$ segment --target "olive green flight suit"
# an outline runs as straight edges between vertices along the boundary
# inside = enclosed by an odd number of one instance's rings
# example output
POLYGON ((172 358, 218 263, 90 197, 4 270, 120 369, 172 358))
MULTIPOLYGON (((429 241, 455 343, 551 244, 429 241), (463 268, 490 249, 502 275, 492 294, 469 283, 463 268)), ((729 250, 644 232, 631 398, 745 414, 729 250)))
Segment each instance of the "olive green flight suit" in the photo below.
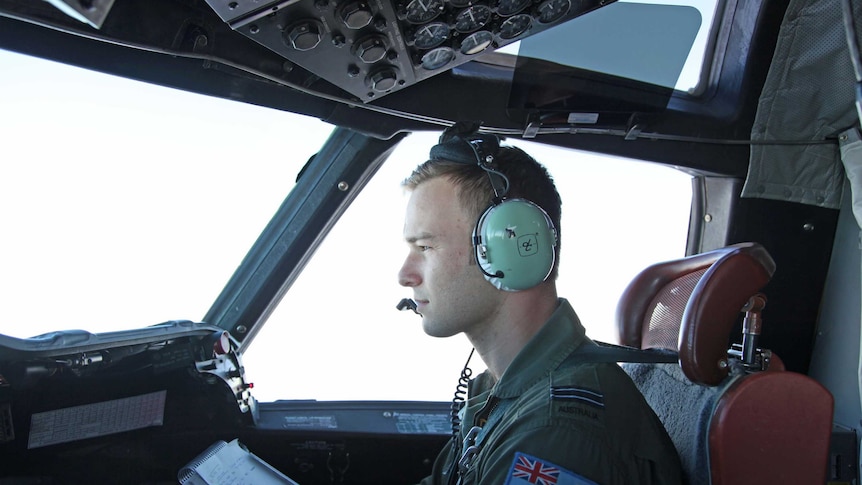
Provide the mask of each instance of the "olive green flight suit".
POLYGON ((516 357, 497 383, 487 371, 471 381, 469 397, 463 410, 459 446, 450 441, 437 458, 431 476, 421 481, 422 485, 442 485, 458 483, 452 477, 453 463, 463 456, 465 447, 460 445, 472 427, 485 426, 468 446, 474 445, 465 461, 460 484, 503 485, 509 477, 516 451, 553 464, 601 485, 678 484, 682 482, 679 457, 662 425, 626 373, 615 363, 578 363, 568 359, 581 344, 589 341, 575 312, 565 299, 560 299, 560 304, 549 320, 516 357))

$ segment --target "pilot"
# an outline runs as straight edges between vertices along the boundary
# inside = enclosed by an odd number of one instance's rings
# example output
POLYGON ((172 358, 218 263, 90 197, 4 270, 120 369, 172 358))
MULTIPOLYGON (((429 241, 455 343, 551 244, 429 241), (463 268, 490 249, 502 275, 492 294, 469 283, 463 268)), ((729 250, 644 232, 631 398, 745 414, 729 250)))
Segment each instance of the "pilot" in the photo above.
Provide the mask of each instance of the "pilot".
POLYGON ((412 288, 414 310, 421 315, 423 330, 433 337, 449 337, 464 333, 488 369, 470 381, 467 400, 453 416, 453 436, 434 462, 432 473, 421 484, 479 484, 496 485, 526 483, 558 484, 677 484, 682 482, 679 457, 663 426, 625 372, 615 363, 589 362, 579 358, 579 349, 592 344, 569 301, 558 297, 555 284, 559 259, 561 199, 547 170, 518 147, 500 146, 498 137, 476 131, 477 124, 458 123, 445 131, 429 156, 402 184, 410 194, 403 231, 410 250, 398 275, 400 285, 412 288))

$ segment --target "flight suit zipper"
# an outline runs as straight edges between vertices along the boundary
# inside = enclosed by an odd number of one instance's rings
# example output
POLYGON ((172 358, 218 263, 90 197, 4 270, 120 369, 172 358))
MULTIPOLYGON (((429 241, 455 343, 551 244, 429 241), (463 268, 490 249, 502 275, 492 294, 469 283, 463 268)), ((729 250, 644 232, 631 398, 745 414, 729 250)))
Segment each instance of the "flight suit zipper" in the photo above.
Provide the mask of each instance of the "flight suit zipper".
POLYGON ((457 477, 456 484, 461 485, 465 476, 474 467, 476 458, 479 454, 485 438, 500 421, 508 408, 515 401, 511 400, 504 401, 494 395, 488 398, 485 404, 474 416, 473 425, 465 436, 462 448, 463 452, 458 460, 457 467, 457 477))

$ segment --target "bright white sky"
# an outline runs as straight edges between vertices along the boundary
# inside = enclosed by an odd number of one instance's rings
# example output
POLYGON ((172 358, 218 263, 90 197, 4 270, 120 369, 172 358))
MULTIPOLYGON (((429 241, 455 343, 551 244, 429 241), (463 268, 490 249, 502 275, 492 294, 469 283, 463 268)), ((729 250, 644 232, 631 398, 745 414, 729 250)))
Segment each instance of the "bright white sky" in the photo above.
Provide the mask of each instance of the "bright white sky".
MULTIPOLYGON (((327 137, 331 128, 317 120, 124 80, 0 51, 0 168, 0 293, 4 305, 0 333, 24 338, 54 330, 79 328, 95 332, 141 327, 173 319, 200 320, 291 187, 298 170, 327 137)), ((260 401, 283 398, 449 400, 469 348, 463 338, 433 339, 424 335, 415 314, 395 311, 394 304, 411 293, 397 285, 396 275, 406 250, 400 236, 405 199, 397 184, 426 156, 438 133, 412 135, 381 170, 337 227, 245 354, 245 365, 260 401)), ((557 179, 564 201, 563 244, 560 295, 570 298, 593 338, 612 341, 614 307, 620 292, 636 272, 651 263, 683 255, 690 199, 690 177, 667 168, 526 144, 525 149, 548 166, 557 179)))

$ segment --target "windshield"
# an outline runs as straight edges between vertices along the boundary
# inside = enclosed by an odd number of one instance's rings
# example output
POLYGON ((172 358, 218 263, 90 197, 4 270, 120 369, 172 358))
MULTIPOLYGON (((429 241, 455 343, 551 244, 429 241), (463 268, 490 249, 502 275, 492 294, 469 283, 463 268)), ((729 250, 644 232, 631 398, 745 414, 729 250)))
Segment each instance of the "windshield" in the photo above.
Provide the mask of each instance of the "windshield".
MULTIPOLYGON (((602 73, 695 94, 702 91, 705 73, 711 67, 707 60, 714 40, 717 0, 691 0, 683 1, 661 0, 620 0, 584 16, 578 17, 555 28, 503 47, 498 52, 547 62, 574 69, 602 73)), ((521 72, 515 74, 515 83, 531 85, 538 82, 529 61, 523 60, 517 65, 521 72)))
POLYGON ((23 338, 54 330, 78 328, 93 332, 136 328, 174 319, 200 320, 293 185, 299 170, 329 135, 332 127, 315 119, 108 76, 0 50, 0 136, 4 157, 0 187, 4 233, 0 247, 5 316, 0 332, 23 338))
MULTIPOLYGON (((328 137, 332 127, 315 119, 149 85, 0 51, 0 101, 5 160, 2 181, 4 235, 0 247, 5 315, 0 332, 22 338, 62 329, 84 329, 93 333, 143 327, 170 320, 201 320, 293 185, 297 174, 328 137)), ((342 217, 250 346, 243 359, 257 399, 359 399, 448 400, 470 349, 464 338, 433 339, 423 334, 416 315, 394 310, 398 300, 412 295, 398 285, 396 275, 407 249, 400 235, 405 201, 398 183, 426 156, 438 133, 410 134, 342 217)), ((613 315, 617 297, 633 275, 647 264, 684 254, 690 202, 690 176, 666 167, 513 141, 549 167, 564 194, 564 241, 559 294, 571 300, 593 339, 613 341, 613 315)), ((471 365, 477 373, 483 364, 476 358, 471 365)))
MULTIPOLYGON (((404 140, 342 217, 251 344, 244 359, 257 396, 263 399, 332 399, 449 400, 471 348, 464 336, 442 339, 425 336, 417 314, 395 310, 400 299, 412 296, 412 290, 398 286, 397 275, 408 249, 401 232, 407 198, 398 185, 426 157, 440 133, 416 133, 404 140)), ((505 142, 521 147, 549 168, 563 199, 562 242, 558 294, 571 302, 592 339, 616 342, 614 319, 616 303, 625 287, 638 272, 652 263, 684 256, 691 199, 691 176, 667 167, 513 140, 505 142)), ((485 367, 475 356, 470 365, 475 374, 485 367)))

